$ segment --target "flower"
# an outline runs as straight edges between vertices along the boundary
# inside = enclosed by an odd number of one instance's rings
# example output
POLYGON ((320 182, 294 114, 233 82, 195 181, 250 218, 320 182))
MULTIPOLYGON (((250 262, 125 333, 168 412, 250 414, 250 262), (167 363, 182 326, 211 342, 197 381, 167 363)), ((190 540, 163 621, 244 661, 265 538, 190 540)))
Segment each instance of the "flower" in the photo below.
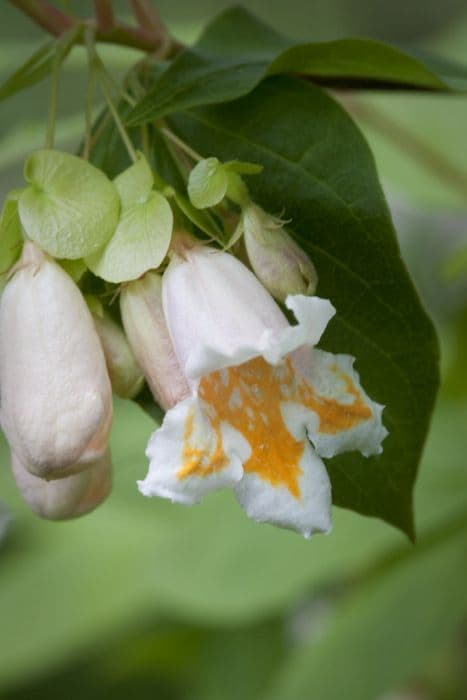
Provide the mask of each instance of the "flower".
POLYGON ((250 202, 243 208, 240 225, 242 229, 248 258, 255 274, 270 293, 281 302, 285 302, 286 297, 290 294, 313 294, 316 289, 318 279, 314 265, 304 251, 297 245, 284 228, 282 221, 268 214, 258 206, 250 202))
POLYGON ((300 295, 289 296, 285 303, 295 316, 298 324, 291 326, 280 308, 252 273, 232 255, 206 246, 184 241, 178 245, 162 280, 162 295, 164 315, 179 365, 189 384, 190 394, 168 411, 162 425, 151 437, 146 453, 150 461, 148 475, 137 484, 144 495, 166 497, 185 504, 197 503, 208 491, 232 486, 240 503, 250 517, 296 530, 308 537, 313 532, 330 530, 330 482, 321 458, 356 449, 367 455, 379 453, 386 431, 381 422, 382 406, 372 401, 362 389, 351 356, 331 354, 314 348, 335 311, 328 300, 300 295))
POLYGON ((121 328, 106 311, 99 309, 92 313, 94 324, 102 346, 113 391, 122 398, 132 398, 140 392, 144 383, 144 376, 137 362, 126 337, 121 328))
POLYGON ((165 411, 190 395, 190 389, 176 357, 164 316, 162 305, 162 277, 154 272, 149 272, 141 278, 125 285, 120 296, 120 305, 122 320, 127 338, 139 365, 142 369, 155 400, 165 411))
POLYGON ((14 453, 10 456, 13 475, 19 490, 25 502, 40 517, 51 520, 63 520, 77 517, 85 514, 93 510, 104 501, 111 491, 111 463, 110 452, 108 448, 105 453, 96 461, 90 464, 83 470, 64 478, 47 481, 32 474, 24 467, 14 453))
POLYGON ((0 421, 12 452, 24 468, 41 478, 60 478, 84 469, 106 452, 112 416, 112 394, 103 352, 90 313, 78 288, 64 270, 32 243, 26 243, 20 260, 13 269, 0 301, 0 376, 1 398, 0 421))

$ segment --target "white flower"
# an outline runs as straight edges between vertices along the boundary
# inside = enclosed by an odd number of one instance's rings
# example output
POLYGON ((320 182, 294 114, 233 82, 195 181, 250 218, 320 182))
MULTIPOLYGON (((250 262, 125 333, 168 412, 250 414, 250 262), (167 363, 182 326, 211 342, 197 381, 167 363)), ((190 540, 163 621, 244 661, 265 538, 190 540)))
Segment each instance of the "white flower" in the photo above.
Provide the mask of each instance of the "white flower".
POLYGON ((163 277, 163 304, 164 314, 179 364, 190 384, 191 394, 168 411, 161 428, 152 435, 147 450, 150 463, 148 475, 138 484, 142 493, 149 496, 163 496, 182 503, 196 503, 206 492, 228 486, 233 487, 240 503, 250 517, 297 530, 305 535, 330 529, 330 482, 321 458, 356 449, 367 455, 379 453, 386 431, 381 422, 382 406, 371 401, 361 387, 350 356, 330 354, 314 348, 335 311, 329 301, 315 297, 289 296, 286 303, 295 316, 298 324, 292 326, 269 294, 250 271, 231 255, 200 245, 186 245, 178 250, 163 277))
POLYGON ((26 243, 22 256, 0 299, 0 378, 1 398, 0 421, 12 451, 24 467, 32 473, 42 478, 59 478, 83 469, 90 463, 101 457, 106 450, 112 415, 111 388, 103 353, 90 313, 79 290, 64 270, 32 243, 26 243))
POLYGON ((19 490, 24 500, 33 511, 42 518, 53 520, 62 520, 78 517, 91 511, 103 502, 110 492, 111 488, 111 464, 110 451, 108 448, 101 458, 90 464, 83 470, 64 478, 47 481, 32 474, 25 468, 15 454, 11 454, 11 465, 14 477, 19 490))
POLYGON ((297 245, 284 228, 282 221, 268 214, 258 206, 251 202, 243 208, 240 226, 243 232, 246 249, 249 261, 256 275, 269 292, 279 301, 284 302, 288 294, 305 294, 309 295, 315 292, 318 280, 314 265, 304 251, 297 245))
POLYGON ((94 324, 102 346, 113 391, 122 398, 132 398, 140 392, 144 383, 144 377, 124 333, 121 328, 106 311, 92 313, 94 324))
POLYGON ((166 324, 162 306, 162 277, 154 272, 149 272, 140 279, 127 283, 123 288, 120 297, 120 305, 122 320, 127 338, 139 365, 142 369, 155 400, 165 410, 171 408, 190 394, 190 389, 181 369, 175 354, 166 324))

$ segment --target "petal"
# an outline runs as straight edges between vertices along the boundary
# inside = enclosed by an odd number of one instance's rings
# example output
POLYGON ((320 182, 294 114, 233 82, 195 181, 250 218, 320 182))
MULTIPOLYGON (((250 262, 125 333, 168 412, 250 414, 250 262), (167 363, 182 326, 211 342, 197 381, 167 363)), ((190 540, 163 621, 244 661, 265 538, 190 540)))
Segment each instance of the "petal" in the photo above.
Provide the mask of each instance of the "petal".
POLYGON ((290 360, 276 367, 270 365, 260 356, 240 366, 212 373, 201 379, 198 394, 205 404, 215 410, 219 422, 231 425, 237 434, 241 434, 249 446, 249 453, 243 464, 244 476, 235 489, 240 502, 250 516, 257 520, 267 521, 297 530, 307 536, 316 531, 327 531, 330 526, 330 486, 325 467, 308 442, 306 428, 307 413, 299 403, 294 402, 296 385, 293 369, 290 360))
POLYGON ((219 420, 213 407, 207 406, 195 396, 182 401, 166 413, 162 426, 154 432, 147 447, 146 454, 150 460, 149 470, 145 480, 137 482, 139 489, 145 496, 161 496, 180 503, 189 504, 199 502, 204 495, 211 491, 231 486, 240 480, 243 474, 242 463, 249 455, 249 446, 242 436, 229 425, 219 420))
POLYGON ((358 373, 353 369, 354 357, 342 354, 334 354, 316 349, 303 348, 292 355, 291 361, 296 375, 296 387, 293 399, 300 405, 303 411, 303 419, 306 423, 309 437, 320 457, 330 457, 347 451, 358 450, 365 456, 379 454, 382 450, 381 444, 388 433, 382 423, 383 406, 371 400, 361 387, 358 373))
POLYGON ((178 359, 186 375, 191 379, 196 379, 211 371, 243 362, 261 353, 261 347, 271 345, 270 333, 288 328, 289 324, 279 307, 257 279, 246 267, 231 255, 206 246, 197 245, 173 259, 163 277, 163 302, 164 312, 178 359))
POLYGON ((286 305, 294 314, 297 321, 296 325, 290 326, 278 333, 271 334, 269 346, 261 351, 267 361, 277 365, 285 356, 304 345, 314 346, 318 343, 331 318, 335 315, 335 309, 329 300, 320 298, 315 296, 311 297, 303 295, 289 295, 286 300, 286 305))
POLYGON ((309 444, 304 441, 302 455, 300 461, 301 474, 298 480, 299 490, 299 496, 294 496, 287 487, 273 484, 254 472, 245 472, 243 478, 235 487, 237 499, 248 516, 259 522, 266 522, 300 532, 307 538, 314 532, 329 532, 331 528, 331 492, 329 479, 324 464, 309 444))

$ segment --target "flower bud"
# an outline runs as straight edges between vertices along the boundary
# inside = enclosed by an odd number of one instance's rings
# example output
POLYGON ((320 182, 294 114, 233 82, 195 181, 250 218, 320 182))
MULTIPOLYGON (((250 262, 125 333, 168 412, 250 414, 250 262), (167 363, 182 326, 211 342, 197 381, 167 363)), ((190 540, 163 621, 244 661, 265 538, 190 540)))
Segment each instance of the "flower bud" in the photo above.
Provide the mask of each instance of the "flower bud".
POLYGON ((0 375, 1 397, 0 420, 11 449, 23 466, 32 473, 43 478, 60 478, 81 470, 104 454, 112 417, 112 403, 111 388, 102 348, 89 311, 78 288, 60 266, 51 260, 32 243, 27 243, 0 300, 0 375))
POLYGON ((311 295, 315 292, 318 279, 314 265, 304 251, 293 240, 283 227, 281 222, 268 214, 255 204, 250 203, 244 210, 241 224, 243 228, 245 244, 250 263, 256 275, 262 283, 275 298, 283 303, 289 294, 302 294, 311 295))
POLYGON ((162 277, 151 271, 141 278, 125 285, 120 296, 120 303, 123 325, 131 347, 142 369, 155 400, 166 411, 191 393, 189 386, 177 360, 165 319, 162 304, 162 277))
POLYGON ((67 477, 48 481, 31 474, 21 463, 17 456, 12 452, 11 459, 12 470, 17 485, 22 497, 29 507, 40 517, 51 520, 63 520, 78 517, 91 511, 104 501, 111 491, 111 463, 110 452, 108 448, 102 457, 96 461, 86 465, 86 469, 67 477))
POLYGON ((140 392, 144 383, 144 377, 125 335, 121 327, 104 311, 102 314, 93 313, 94 324, 101 342, 113 391, 122 398, 132 398, 140 392))

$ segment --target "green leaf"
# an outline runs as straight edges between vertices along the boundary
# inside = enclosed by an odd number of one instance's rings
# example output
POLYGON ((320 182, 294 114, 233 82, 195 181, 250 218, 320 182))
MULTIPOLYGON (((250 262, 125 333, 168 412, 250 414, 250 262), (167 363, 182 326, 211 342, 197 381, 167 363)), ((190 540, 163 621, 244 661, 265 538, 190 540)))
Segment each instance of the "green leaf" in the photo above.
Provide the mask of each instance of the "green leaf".
POLYGON ((435 652, 442 650, 459 628, 463 617, 467 612, 467 598, 465 594, 465 582, 467 574, 467 523, 465 517, 461 520, 447 524, 443 530, 422 540, 418 547, 410 552, 396 553, 340 604, 332 614, 332 620, 318 642, 314 631, 312 640, 291 655, 281 670, 271 680, 267 700, 302 700, 307 697, 322 700, 374 700, 410 681, 435 652))
POLYGON ((7 196, 0 217, 0 290, 5 283, 6 279, 5 275, 20 255, 23 238, 22 228, 18 212, 18 202, 15 197, 7 196))
POLYGON ((233 160, 224 164, 225 168, 240 175, 256 175, 261 173, 264 168, 260 165, 256 164, 242 161, 237 161, 233 160))
POLYGON ((228 182, 227 172, 224 167, 217 158, 211 157, 198 162, 190 173, 188 183, 188 192, 191 203, 198 209, 203 209, 214 206, 221 202, 227 192, 228 182))
MULTIPOLYGON (((438 64, 431 59, 424 63, 409 54, 377 41, 362 39, 344 39, 327 42, 296 44, 278 34, 241 7, 235 7, 225 11, 209 25, 195 46, 182 52, 156 81, 149 91, 128 115, 128 124, 140 124, 179 111, 197 106, 220 103, 233 100, 249 93, 268 75, 288 73, 298 74, 327 85, 366 88, 383 87, 431 90, 467 89, 467 68, 457 66, 448 73, 445 69, 440 76, 436 71, 438 64)), ((206 156, 215 155, 209 147, 205 152, 206 156)))
POLYGON ((60 38, 49 41, 43 45, 16 71, 0 86, 0 101, 7 99, 18 92, 36 84, 45 78, 51 73, 53 66, 56 61, 60 63, 64 60, 71 49, 76 42, 80 31, 79 27, 77 26, 63 34, 60 38))
POLYGON ((118 192, 123 209, 138 203, 144 203, 147 199, 154 185, 154 178, 148 163, 142 154, 139 154, 138 161, 118 175, 114 180, 114 184, 118 192))
POLYGON ((173 215, 169 203, 161 193, 153 191, 154 176, 144 156, 140 153, 138 161, 132 165, 115 178, 114 183, 119 195, 121 204, 121 214, 117 229, 105 248, 86 258, 86 262, 92 271, 98 276, 109 282, 118 283, 138 278, 148 270, 159 266, 167 253, 170 243, 173 226, 173 215))
POLYGON ((123 208, 116 231, 104 249, 86 258, 86 262, 92 271, 98 276, 109 282, 118 283, 136 279, 150 269, 157 268, 162 262, 167 253, 170 243, 173 225, 173 216, 171 208, 165 197, 160 193, 153 191, 147 195, 146 201, 136 203, 123 208))
POLYGON ((25 164, 25 178, 31 185, 22 192, 19 201, 19 211, 21 222, 28 237, 53 256, 61 258, 74 259, 86 256, 101 248, 108 240, 115 230, 119 214, 119 198, 115 187, 102 172, 89 163, 73 155, 63 152, 51 150, 40 150, 30 155, 25 164))
POLYGON ((378 516, 413 535, 412 490, 438 384, 438 353, 436 337, 431 323, 424 312, 401 260, 390 216, 377 177, 371 152, 356 126, 338 104, 317 87, 298 80, 283 77, 266 80, 249 96, 228 105, 196 110, 170 118, 172 129, 200 152, 211 151, 221 160, 240 159, 261 163, 264 167, 263 176, 250 181, 251 194, 262 207, 273 214, 281 212, 291 221, 290 230, 316 266, 319 276, 318 295, 330 299, 338 311, 321 344, 326 350, 353 354, 364 386, 372 398, 385 405, 384 422, 390 433, 384 444, 383 455, 367 459, 354 452, 329 460, 327 464, 332 482, 334 503, 366 514, 378 516))

